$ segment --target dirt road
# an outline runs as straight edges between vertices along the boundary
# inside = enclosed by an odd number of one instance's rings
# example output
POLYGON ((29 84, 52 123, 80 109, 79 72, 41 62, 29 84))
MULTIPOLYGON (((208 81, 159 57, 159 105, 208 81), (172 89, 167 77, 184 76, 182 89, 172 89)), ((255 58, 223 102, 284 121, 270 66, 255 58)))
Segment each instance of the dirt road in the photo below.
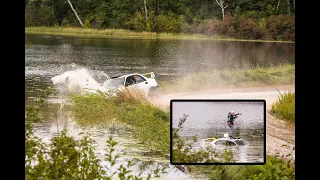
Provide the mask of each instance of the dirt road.
MULTIPOLYGON (((154 104, 167 107, 170 106, 170 100, 175 99, 266 99, 266 106, 267 114, 266 118, 267 124, 266 138, 267 150, 267 154, 275 155, 278 151, 281 155, 291 154, 291 151, 295 144, 295 129, 294 125, 278 119, 270 114, 268 113, 271 109, 273 103, 275 103, 278 99, 279 94, 278 89, 281 93, 288 92, 295 92, 295 85, 282 85, 280 86, 255 87, 243 88, 236 88, 222 89, 206 90, 173 94, 169 94, 161 95, 156 99, 153 100, 154 104)), ((292 158, 295 159, 295 151, 292 152, 292 158)))

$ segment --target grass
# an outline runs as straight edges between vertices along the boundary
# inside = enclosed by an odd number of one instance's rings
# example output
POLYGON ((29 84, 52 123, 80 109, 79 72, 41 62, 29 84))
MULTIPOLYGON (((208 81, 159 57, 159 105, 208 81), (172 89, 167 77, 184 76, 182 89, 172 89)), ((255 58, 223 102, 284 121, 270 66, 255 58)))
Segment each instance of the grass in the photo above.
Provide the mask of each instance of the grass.
POLYGON ((281 157, 267 155, 266 160, 266 164, 262 165, 235 165, 231 166, 225 165, 219 165, 205 166, 201 165, 193 166, 188 166, 189 171, 195 176, 206 176, 203 178, 207 178, 211 180, 244 180, 251 179, 249 180, 266 179, 295 179, 295 166, 291 159, 287 160, 283 160, 281 157))
POLYGON ((295 43, 292 41, 279 41, 257 40, 253 40, 237 39, 228 37, 221 35, 215 35, 211 37, 206 36, 202 34, 195 34, 173 33, 167 33, 145 32, 136 32, 123 29, 95 29, 91 28, 89 29, 85 28, 69 27, 60 27, 25 27, 25 33, 28 34, 52 35, 71 36, 85 37, 92 38, 132 38, 137 39, 135 38, 142 39, 202 39, 213 40, 234 41, 238 41, 261 42, 272 42, 291 43, 295 43))
POLYGON ((197 74, 193 74, 187 75, 183 77, 178 77, 176 81, 172 83, 163 81, 159 81, 160 91, 165 93, 170 92, 177 92, 195 90, 207 89, 221 87, 227 88, 230 87, 244 87, 270 85, 290 85, 295 83, 295 65, 289 64, 284 64, 265 68, 259 67, 251 69, 231 70, 220 70, 209 72, 202 72, 197 74))
POLYGON ((272 105, 271 111, 272 115, 276 116, 277 118, 285 120, 289 122, 295 122, 295 93, 290 92, 282 94, 279 92, 280 93, 278 101, 272 105))
POLYGON ((128 131, 127 135, 131 135, 141 141, 144 145, 148 147, 151 152, 155 153, 159 153, 159 155, 168 155, 169 153, 170 138, 169 113, 150 103, 143 95, 136 91, 131 90, 129 91, 117 92, 113 95, 99 94, 73 95, 70 98, 73 104, 72 107, 74 111, 76 121, 85 126, 107 124, 122 124, 127 127, 128 131))

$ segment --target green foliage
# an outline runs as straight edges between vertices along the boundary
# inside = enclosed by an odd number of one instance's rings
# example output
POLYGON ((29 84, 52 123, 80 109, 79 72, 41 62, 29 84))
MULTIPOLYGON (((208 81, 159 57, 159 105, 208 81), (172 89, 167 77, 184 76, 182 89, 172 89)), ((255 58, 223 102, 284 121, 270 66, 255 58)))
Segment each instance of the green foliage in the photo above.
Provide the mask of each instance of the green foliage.
MULTIPOLYGON (((80 18, 84 21, 89 20, 91 25, 86 27, 90 27, 103 29, 107 28, 112 29, 125 29, 140 32, 144 31, 162 33, 182 33, 201 34, 210 36, 215 34, 226 36, 230 38, 257 39, 266 39, 291 41, 295 41, 295 26, 293 2, 290 8, 291 15, 288 15, 286 1, 281 1, 279 5, 277 0, 267 1, 257 1, 249 0, 233 2, 234 1, 227 2, 228 6, 225 10, 226 17, 222 20, 221 11, 221 7, 214 1, 201 0, 196 3, 190 0, 176 1, 147 1, 148 15, 146 20, 144 9, 144 5, 142 0, 114 0, 106 1, 102 0, 90 1, 73 0, 72 3, 80 18), (266 25, 265 24, 262 19, 265 19, 266 25)), ((44 0, 35 0, 27 3, 25 16, 26 26, 74 26, 78 27, 79 23, 67 1, 63 0, 50 1, 44 0)))
POLYGON ((295 93, 290 92, 282 94, 279 90, 279 97, 278 101, 274 104, 273 104, 271 109, 271 113, 280 119, 282 119, 286 120, 290 122, 295 122, 295 93))
POLYGON ((89 20, 87 18, 84 23, 84 28, 91 28, 91 25, 89 20))
POLYGON ((159 152, 160 155, 164 155, 169 153, 170 134, 169 117, 169 112, 165 112, 149 102, 143 95, 130 92, 124 91, 122 92, 116 92, 115 96, 102 93, 98 94, 74 95, 70 97, 76 120, 83 125, 92 125, 118 123, 127 125, 133 136, 137 138, 148 147, 152 151, 159 152))
POLYGON ((28 26, 52 26, 54 23, 54 17, 52 13, 51 12, 51 8, 47 6, 40 0, 35 0, 37 1, 32 1, 26 6, 25 19, 25 25, 28 26))
MULTIPOLYGON (((179 119, 178 128, 174 128, 173 130, 172 143, 172 162, 177 163, 208 163, 235 162, 233 159, 233 153, 225 148, 223 154, 220 155, 209 148, 197 150, 197 151, 192 148, 192 144, 190 143, 186 144, 185 140, 181 137, 178 133, 181 128, 183 128, 183 125, 187 119, 188 115, 183 114, 183 117, 179 119)), ((195 143, 197 139, 193 137, 192 139, 195 143)))
POLYGON ((293 146, 292 152, 288 154, 280 156, 278 155, 273 156, 267 155, 266 164, 262 165, 235 165, 231 166, 223 165, 201 166, 197 165, 198 166, 192 166, 191 164, 188 168, 192 175, 198 175, 202 176, 204 175, 211 180, 246 180, 275 179, 284 179, 288 180, 295 179, 295 163, 292 158, 292 154, 295 148, 293 146))
MULTIPOLYGON (((113 170, 116 165, 119 155, 114 153, 117 142, 110 136, 106 141, 106 148, 105 161, 109 163, 109 166, 104 167, 101 165, 101 161, 95 153, 94 141, 87 135, 82 136, 79 140, 77 140, 67 134, 67 130, 65 129, 57 136, 52 138, 49 145, 45 143, 39 138, 33 134, 33 124, 40 122, 40 118, 38 117, 39 109, 43 104, 43 102, 49 94, 45 94, 41 100, 39 107, 27 107, 26 112, 25 127, 26 131, 25 158, 25 175, 26 179, 98 179, 107 179, 111 180, 115 175, 120 179, 132 180, 143 179, 140 175, 134 175, 131 169, 134 164, 130 161, 125 165, 120 163, 115 171, 113 170)), ((165 167, 161 168, 157 167, 152 173, 149 173, 146 179, 150 179, 152 177, 160 177, 160 173, 165 173, 165 167)), ((81 136, 83 132, 78 135, 81 136)))
POLYGON ((295 20, 291 16, 285 15, 280 15, 276 16, 272 15, 273 16, 269 16, 266 20, 267 21, 266 28, 268 35, 274 40, 295 40, 295 20))
POLYGON ((238 33, 240 38, 247 39, 261 39, 263 37, 262 30, 260 28, 258 23, 256 23, 253 19, 249 19, 245 18, 247 19, 240 19, 239 26, 239 33, 238 33))
POLYGON ((136 12, 133 17, 131 17, 127 22, 126 20, 125 24, 130 30, 134 30, 140 32, 145 30, 146 29, 145 26, 145 19, 142 14, 143 13, 137 12, 136 12))

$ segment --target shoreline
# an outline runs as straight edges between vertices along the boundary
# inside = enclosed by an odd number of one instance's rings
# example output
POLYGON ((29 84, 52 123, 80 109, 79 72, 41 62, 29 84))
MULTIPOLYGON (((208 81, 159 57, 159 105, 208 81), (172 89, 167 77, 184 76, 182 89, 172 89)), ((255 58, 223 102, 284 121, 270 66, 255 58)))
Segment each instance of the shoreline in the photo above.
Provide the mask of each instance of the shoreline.
POLYGON ((44 35, 63 36, 74 37, 97 38, 105 38, 128 39, 158 39, 181 40, 199 40, 222 41, 245 42, 249 42, 282 43, 296 43, 293 41, 285 41, 265 40, 261 40, 239 39, 231 38, 221 35, 217 35, 210 37, 208 37, 202 34, 187 34, 181 33, 177 34, 171 33, 166 33, 144 32, 137 32, 121 29, 89 29, 70 27, 25 27, 25 34, 36 35, 44 35))

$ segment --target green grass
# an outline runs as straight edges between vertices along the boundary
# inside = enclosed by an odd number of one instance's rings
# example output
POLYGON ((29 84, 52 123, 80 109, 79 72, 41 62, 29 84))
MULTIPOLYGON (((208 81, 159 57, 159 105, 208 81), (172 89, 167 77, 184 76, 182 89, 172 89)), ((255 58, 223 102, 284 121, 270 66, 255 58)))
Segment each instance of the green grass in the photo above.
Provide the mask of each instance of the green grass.
POLYGON ((25 27, 25 33, 28 34, 52 35, 71 36, 76 36, 92 38, 122 38, 155 39, 202 39, 213 40, 234 41, 238 41, 261 42, 272 42, 291 43, 295 43, 292 41, 279 41, 257 40, 253 40, 237 39, 228 37, 221 35, 215 35, 211 37, 208 37, 202 34, 195 34, 173 33, 166 33, 144 32, 136 32, 123 29, 92 29, 72 27, 25 27))
POLYGON ((151 152, 156 152, 162 155, 169 155, 169 150, 170 138, 169 113, 159 108, 152 104, 140 94, 132 91, 130 92, 124 91, 126 92, 117 92, 116 96, 112 96, 101 94, 71 95, 72 106, 74 111, 75 118, 80 124, 85 126, 107 124, 122 124, 127 127, 128 132, 127 135, 132 135, 143 143, 143 145, 147 146, 151 152))
POLYGON ((283 119, 290 122, 295 122, 295 93, 290 92, 283 94, 280 93, 278 101, 272 105, 271 111, 272 115, 273 115, 280 119, 283 119))
POLYGON ((295 165, 291 158, 285 160, 279 157, 267 155, 266 161, 266 165, 235 165, 231 166, 223 165, 203 166, 196 165, 198 166, 188 166, 189 171, 195 176, 203 176, 212 180, 243 180, 274 179, 284 179, 288 180, 295 179, 295 165))
POLYGON ((220 70, 209 72, 202 72, 197 74, 193 74, 187 75, 183 77, 179 77, 173 82, 159 81, 159 87, 162 92, 186 91, 195 90, 207 89, 221 87, 248 87, 270 85, 291 85, 295 83, 295 65, 289 64, 284 64, 265 68, 258 67, 251 69, 229 70, 220 70))

